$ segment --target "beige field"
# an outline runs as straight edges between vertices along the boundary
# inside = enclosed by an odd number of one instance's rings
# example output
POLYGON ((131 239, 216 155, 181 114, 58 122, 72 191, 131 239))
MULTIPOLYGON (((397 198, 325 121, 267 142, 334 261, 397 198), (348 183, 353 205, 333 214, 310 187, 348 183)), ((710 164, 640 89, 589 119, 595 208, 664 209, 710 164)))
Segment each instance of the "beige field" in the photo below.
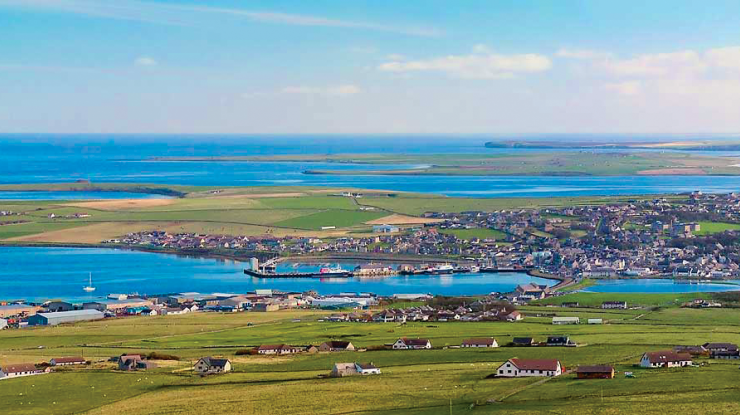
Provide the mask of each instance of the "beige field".
POLYGON ((692 168, 669 168, 661 169, 643 170, 638 172, 639 175, 650 175, 654 176, 665 175, 705 175, 707 174, 703 169, 699 168, 692 168))
POLYGON ((75 243, 86 244, 96 244, 109 239, 113 239, 134 232, 164 229, 177 224, 169 223, 131 222, 105 222, 95 224, 54 231, 8 239, 8 241, 27 242, 75 243))
POLYGON ((435 223, 444 222, 440 219, 426 218, 415 217, 397 214, 394 214, 367 222, 364 222, 369 225, 409 225, 420 224, 435 223))
POLYGON ((118 200, 103 200, 66 204, 63 206, 68 206, 93 209, 110 211, 140 209, 156 207, 172 205, 178 199, 120 199, 118 200))

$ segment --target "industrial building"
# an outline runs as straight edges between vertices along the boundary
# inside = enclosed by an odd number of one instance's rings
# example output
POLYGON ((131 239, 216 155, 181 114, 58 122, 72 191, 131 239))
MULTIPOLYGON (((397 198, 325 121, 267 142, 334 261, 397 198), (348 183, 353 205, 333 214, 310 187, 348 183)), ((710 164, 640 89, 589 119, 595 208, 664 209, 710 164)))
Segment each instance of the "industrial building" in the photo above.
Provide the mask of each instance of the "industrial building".
POLYGON ((109 310, 115 312, 123 311, 129 308, 146 307, 151 307, 154 305, 151 301, 138 298, 128 298, 125 300, 113 300, 109 299, 85 303, 83 305, 83 309, 103 311, 109 310))
POLYGON ((70 323, 84 321, 90 321, 103 319, 105 315, 101 312, 96 310, 74 310, 76 311, 71 311, 51 313, 38 313, 35 315, 28 318, 28 325, 56 325, 64 323, 70 323))
POLYGON ((0 318, 4 318, 16 316, 21 315, 32 315, 36 313, 39 307, 29 305, 25 304, 10 304, 8 305, 0 305, 0 318))

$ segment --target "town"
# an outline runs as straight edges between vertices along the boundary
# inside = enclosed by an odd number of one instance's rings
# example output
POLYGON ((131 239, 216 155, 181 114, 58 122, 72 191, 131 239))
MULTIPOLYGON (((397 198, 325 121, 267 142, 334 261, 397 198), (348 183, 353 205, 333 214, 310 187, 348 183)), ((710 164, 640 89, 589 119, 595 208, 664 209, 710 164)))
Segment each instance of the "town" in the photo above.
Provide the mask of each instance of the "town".
MULTIPOLYGON (((394 256, 437 264, 448 262, 491 270, 536 270, 538 275, 576 282, 584 278, 624 278, 657 277, 684 280, 720 280, 740 278, 740 244, 738 240, 740 229, 740 194, 708 195, 694 191, 686 201, 660 198, 597 206, 578 206, 558 208, 501 210, 492 212, 472 211, 457 213, 426 212, 423 216, 436 221, 420 226, 375 225, 371 237, 339 237, 328 240, 315 237, 237 236, 230 235, 174 234, 163 231, 148 231, 129 234, 123 238, 104 241, 110 245, 172 249, 183 251, 230 252, 241 257, 256 255, 274 260, 290 259, 298 261, 305 256, 331 258, 351 254, 364 255, 368 258, 394 256)), ((419 265, 397 264, 397 271, 419 269, 419 265)), ((369 274, 394 273, 377 271, 369 274)))

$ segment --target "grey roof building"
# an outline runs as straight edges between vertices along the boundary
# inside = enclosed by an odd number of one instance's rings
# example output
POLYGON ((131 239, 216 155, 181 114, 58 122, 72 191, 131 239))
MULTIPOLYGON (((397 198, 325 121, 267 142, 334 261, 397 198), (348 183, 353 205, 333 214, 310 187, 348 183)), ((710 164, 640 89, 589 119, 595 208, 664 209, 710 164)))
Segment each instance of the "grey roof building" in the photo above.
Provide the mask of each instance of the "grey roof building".
POLYGON ((103 319, 105 315, 101 312, 96 310, 74 310, 76 311, 71 311, 51 313, 38 313, 35 315, 28 318, 29 325, 56 325, 64 323, 70 323, 84 321, 89 321, 103 319))

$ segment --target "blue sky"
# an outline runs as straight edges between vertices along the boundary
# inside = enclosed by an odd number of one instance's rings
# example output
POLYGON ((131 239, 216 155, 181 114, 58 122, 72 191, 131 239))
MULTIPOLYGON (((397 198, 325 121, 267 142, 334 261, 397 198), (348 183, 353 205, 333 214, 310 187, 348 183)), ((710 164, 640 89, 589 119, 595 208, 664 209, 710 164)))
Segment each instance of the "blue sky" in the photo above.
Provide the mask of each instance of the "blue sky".
POLYGON ((0 0, 0 132, 193 133, 740 133, 737 103, 740 96, 740 1, 664 1, 404 0, 266 1, 0 0))

